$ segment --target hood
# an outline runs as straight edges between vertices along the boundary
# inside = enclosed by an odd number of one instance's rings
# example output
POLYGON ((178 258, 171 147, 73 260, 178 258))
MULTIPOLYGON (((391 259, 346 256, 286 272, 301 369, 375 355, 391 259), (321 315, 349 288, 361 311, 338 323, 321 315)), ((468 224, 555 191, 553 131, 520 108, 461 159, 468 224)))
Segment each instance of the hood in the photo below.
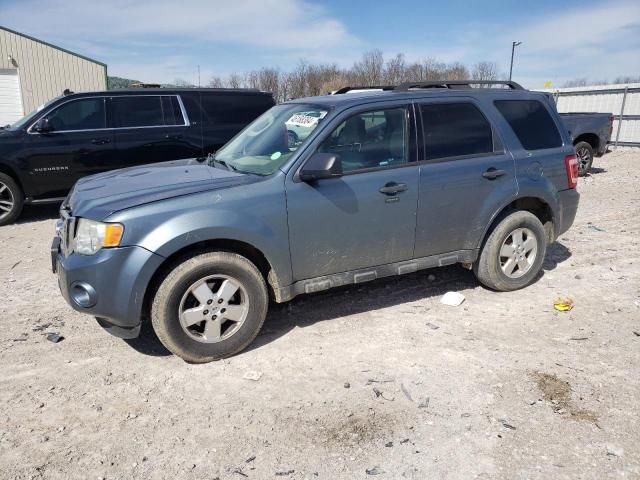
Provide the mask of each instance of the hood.
POLYGON ((77 182, 61 207, 70 210, 73 215, 100 220, 117 211, 157 201, 185 195, 251 183, 261 180, 258 176, 243 174, 212 167, 195 159, 187 159, 146 165, 111 171, 83 178, 77 182))

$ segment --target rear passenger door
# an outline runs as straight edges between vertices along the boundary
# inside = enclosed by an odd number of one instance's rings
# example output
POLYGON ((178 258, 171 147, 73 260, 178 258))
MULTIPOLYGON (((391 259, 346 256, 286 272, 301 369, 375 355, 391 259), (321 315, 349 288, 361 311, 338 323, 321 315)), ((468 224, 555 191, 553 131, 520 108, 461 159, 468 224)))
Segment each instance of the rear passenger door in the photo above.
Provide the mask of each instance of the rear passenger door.
POLYGON ((492 121, 485 112, 489 111, 474 99, 464 98, 454 99, 450 98, 416 104, 422 123, 422 138, 420 153, 420 187, 416 236, 415 257, 422 257, 477 248, 484 230, 497 208, 518 193, 513 158, 505 149, 492 121))
POLYGON ((111 123, 115 131, 116 157, 112 168, 119 168, 142 164, 197 157, 201 155, 201 143, 199 130, 192 134, 189 121, 179 97, 175 95, 128 95, 111 97, 111 123))

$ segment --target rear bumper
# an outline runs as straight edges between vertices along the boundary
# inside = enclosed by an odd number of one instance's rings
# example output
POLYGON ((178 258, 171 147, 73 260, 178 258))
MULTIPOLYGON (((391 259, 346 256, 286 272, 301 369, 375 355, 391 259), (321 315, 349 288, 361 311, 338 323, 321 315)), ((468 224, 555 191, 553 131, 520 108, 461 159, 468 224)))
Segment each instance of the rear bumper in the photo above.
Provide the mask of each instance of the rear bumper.
POLYGON ((99 323, 111 333, 122 338, 134 338, 139 334, 145 292, 153 274, 161 264, 164 258, 141 247, 128 247, 104 249, 91 256, 72 254, 65 257, 58 248, 58 243, 55 239, 52 248, 52 267, 57 274, 60 291, 69 305, 77 311, 99 318, 99 323))
POLYGON ((563 234, 570 228, 574 221, 578 207, 580 195, 575 188, 569 190, 565 190, 558 193, 558 204, 559 208, 558 217, 556 224, 556 238, 563 234))

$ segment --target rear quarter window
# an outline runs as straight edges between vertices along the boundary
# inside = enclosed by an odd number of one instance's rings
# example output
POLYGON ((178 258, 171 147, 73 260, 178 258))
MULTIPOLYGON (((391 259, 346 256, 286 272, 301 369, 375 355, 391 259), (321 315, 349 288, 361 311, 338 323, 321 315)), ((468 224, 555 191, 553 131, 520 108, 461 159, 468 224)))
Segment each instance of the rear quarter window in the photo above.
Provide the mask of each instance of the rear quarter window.
POLYGON ((201 103, 205 121, 211 124, 248 124, 270 108, 273 104, 269 97, 257 95, 220 95, 202 94, 201 103))
POLYGON ((562 146, 562 139, 554 121, 545 107, 540 101, 534 100, 498 100, 493 103, 509 124, 519 140, 523 148, 527 150, 537 150, 555 148, 562 146))

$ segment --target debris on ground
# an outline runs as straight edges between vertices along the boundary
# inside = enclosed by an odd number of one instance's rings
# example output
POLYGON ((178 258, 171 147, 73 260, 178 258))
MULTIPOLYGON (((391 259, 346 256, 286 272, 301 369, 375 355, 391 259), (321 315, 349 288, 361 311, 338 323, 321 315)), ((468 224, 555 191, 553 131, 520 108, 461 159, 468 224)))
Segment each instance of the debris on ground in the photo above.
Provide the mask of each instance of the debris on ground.
POLYGON ((640 331, 636 331, 634 330, 633 332, 635 336, 636 336, 640 337, 640 331))
POLYGON ((510 424, 507 420, 501 419, 500 422, 502 425, 504 427, 511 430, 516 430, 516 427, 510 424))
POLYGON ((48 340, 54 343, 58 343, 62 341, 65 337, 61 335, 54 333, 49 333, 46 338, 48 340))
POLYGON ((366 469, 365 471, 367 475, 379 475, 384 473, 384 470, 377 466, 374 466, 374 467, 370 469, 366 469))
POLYGON ((401 383, 401 389, 404 394, 409 401, 412 402, 414 401, 412 397, 407 389, 404 384, 401 383))
POLYGON ((558 297, 554 302, 554 308, 558 311, 564 312, 572 310, 574 306, 574 301, 572 298, 568 297, 558 297))
POLYGON ((244 379, 254 381, 259 381, 263 374, 262 372, 254 371, 247 371, 243 376, 244 379))
POLYGON ((343 386, 344 386, 345 389, 349 389, 351 385, 350 384, 349 382, 345 382, 343 386))
POLYGON ((393 447, 393 441, 390 441, 386 443, 385 444, 384 446, 388 448, 393 447))
POLYGON ((610 444, 609 443, 606 447, 607 451, 607 455, 610 456, 622 457, 624 454, 624 450, 623 448, 616 445, 610 444))
POLYGON ((425 399, 418 404, 418 408, 422 409, 424 408, 428 408, 429 406, 430 401, 430 397, 426 397, 425 399))
POLYGON ((436 330, 440 328, 439 326, 429 322, 427 322, 426 325, 427 326, 431 329, 434 330, 436 330))
POLYGON ((381 379, 369 378, 366 383, 366 385, 370 385, 373 383, 391 383, 395 380, 389 378, 385 379, 381 379))
POLYGON ((445 305, 452 306, 456 307, 462 304, 465 300, 465 296, 458 292, 448 291, 441 299, 441 303, 445 305))
POLYGON ((292 474, 296 471, 292 469, 292 470, 283 471, 279 471, 275 472, 275 475, 278 476, 287 476, 292 474))

